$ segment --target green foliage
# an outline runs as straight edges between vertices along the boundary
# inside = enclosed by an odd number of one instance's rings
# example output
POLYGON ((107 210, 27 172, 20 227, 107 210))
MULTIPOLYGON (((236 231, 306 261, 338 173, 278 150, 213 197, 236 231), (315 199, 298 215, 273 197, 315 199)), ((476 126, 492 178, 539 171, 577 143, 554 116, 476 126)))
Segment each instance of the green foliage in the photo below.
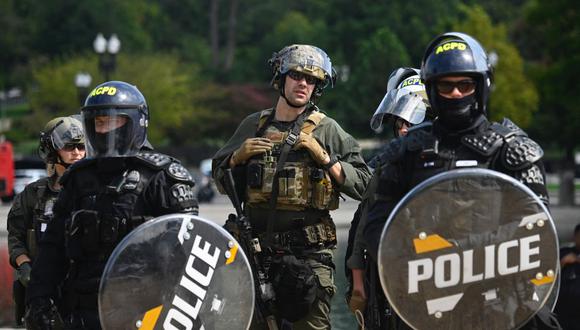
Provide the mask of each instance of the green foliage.
MULTIPOLYGON (((180 138, 171 139, 173 130, 180 128, 185 121, 193 121, 209 112, 209 110, 196 104, 196 98, 201 96, 196 92, 203 84, 199 79, 196 65, 184 65, 177 60, 175 56, 166 54, 153 54, 139 55, 121 54, 118 59, 117 69, 112 76, 112 80, 121 80, 126 81, 137 86, 145 96, 151 113, 151 124, 149 130, 149 138, 154 144, 181 143, 180 138)), ((98 62, 95 55, 81 57, 76 57, 69 60, 58 60, 36 66, 34 73, 36 86, 31 94, 31 106, 35 115, 27 119, 29 127, 38 128, 54 116, 67 115, 79 112, 79 98, 74 82, 75 73, 82 70, 87 71, 93 76, 93 86, 104 81, 99 75, 97 68, 98 62)), ((191 139, 200 138, 194 132, 190 132, 191 139)))
MULTIPOLYGON (((273 104, 277 93, 267 86, 272 74, 265 63, 272 53, 291 43, 313 44, 325 50, 343 77, 334 89, 327 89, 318 103, 358 138, 372 135, 367 123, 384 94, 388 75, 396 67, 406 65, 419 67, 426 45, 437 35, 445 31, 458 30, 471 34, 500 56, 495 81, 496 88, 491 97, 490 114, 495 121, 506 115, 522 126, 532 125, 545 137, 568 149, 578 141, 580 114, 574 105, 580 73, 578 15, 580 2, 571 0, 528 1, 526 16, 520 15, 525 0, 450 0, 445 2, 428 0, 356 1, 346 0, 240 1, 236 18, 234 62, 230 70, 213 66, 214 55, 210 47, 210 0, 129 0, 123 1, 103 0, 96 2, 65 0, 41 2, 30 0, 0 0, 0 89, 18 86, 25 88, 34 115, 16 120, 14 126, 18 132, 10 133, 19 139, 28 136, 36 138, 37 130, 52 116, 78 111, 79 100, 72 80, 78 71, 87 71, 94 77, 93 86, 104 79, 98 73, 96 55, 92 54, 92 42, 99 31, 107 37, 116 32, 122 42, 117 71, 112 77, 136 83, 143 91, 152 109, 151 137, 156 144, 192 144, 210 140, 215 144, 226 139, 245 114, 273 104), (516 41, 526 58, 522 59, 511 41, 516 41)), ((230 7, 233 1, 218 0, 219 59, 223 62, 228 39, 230 7)))
POLYGON ((580 116, 580 110, 577 99, 579 90, 578 78, 580 74, 580 7, 578 1, 568 0, 556 0, 551 2, 535 1, 530 1, 526 14, 527 27, 526 32, 533 35, 537 46, 532 49, 535 61, 533 63, 535 78, 539 86, 541 99, 541 111, 538 115, 534 127, 536 132, 545 142, 554 142, 566 151, 570 158, 573 150, 579 146, 580 116))
POLYGON ((338 118, 340 122, 349 122, 349 128, 363 134, 369 131, 369 120, 385 93, 389 74, 396 68, 402 66, 410 66, 411 62, 405 47, 394 33, 387 27, 376 30, 368 39, 361 41, 356 54, 356 60, 349 68, 349 74, 348 81, 341 81, 335 90, 327 91, 329 98, 333 98, 335 102, 330 105, 327 110, 332 115, 338 118), (345 108, 349 109, 348 113, 338 111, 345 108), (346 116, 341 118, 341 114, 346 116))
POLYGON ((488 52, 495 52, 499 59, 494 71, 494 88, 490 98, 490 115, 492 120, 500 120, 504 117, 509 118, 522 127, 527 127, 531 122, 533 112, 537 111, 538 103, 538 95, 534 85, 524 71, 524 63, 518 51, 508 38, 506 27, 502 24, 494 25, 482 7, 478 6, 470 7, 462 6, 461 8, 466 18, 454 25, 454 30, 464 32, 474 37, 485 47, 488 52))

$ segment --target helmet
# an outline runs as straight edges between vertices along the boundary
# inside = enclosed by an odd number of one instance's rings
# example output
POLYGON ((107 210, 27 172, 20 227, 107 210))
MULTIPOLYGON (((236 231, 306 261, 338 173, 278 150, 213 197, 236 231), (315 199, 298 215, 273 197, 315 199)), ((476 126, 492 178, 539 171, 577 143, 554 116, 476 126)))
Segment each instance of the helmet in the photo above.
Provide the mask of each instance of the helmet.
POLYGON ((421 73, 421 78, 425 84, 428 97, 432 106, 436 112, 442 111, 442 106, 438 100, 438 94, 434 86, 434 81, 441 76, 462 75, 472 77, 477 83, 474 102, 471 106, 475 114, 486 114, 486 109, 491 85, 493 77, 492 71, 492 67, 488 59, 486 52, 479 42, 467 34, 456 32, 449 32, 440 35, 433 40, 426 49, 422 62, 421 73))
POLYGON ((119 81, 110 81, 99 85, 89 94, 81 110, 82 118, 87 138, 87 157, 91 158, 100 157, 114 157, 131 156, 137 154, 146 141, 146 130, 149 118, 147 103, 141 92, 133 85, 119 81))
POLYGON ((322 90, 328 86, 334 87, 336 79, 336 72, 333 68, 329 57, 324 51, 317 47, 309 45, 301 45, 296 44, 287 46, 278 52, 274 53, 268 62, 272 69, 273 75, 271 85, 283 95, 284 91, 284 87, 285 75, 292 70, 304 73, 318 78, 321 82, 316 85, 313 95, 316 97, 322 96, 322 90))
POLYGON ((85 138, 82 127, 82 123, 77 119, 73 117, 58 117, 49 121, 45 126, 43 130, 40 134, 39 149, 38 148, 39 155, 45 162, 55 164, 59 162, 58 154, 57 151, 63 148, 67 144, 75 143, 76 144, 85 144, 85 138))
POLYGON ((419 69, 403 67, 395 70, 390 75, 387 86, 387 91, 381 102, 372 117, 370 124, 372 129, 376 132, 382 131, 382 124, 384 116, 392 116, 401 118, 413 125, 423 122, 429 107, 424 85, 421 81, 420 77, 420 73, 419 69))

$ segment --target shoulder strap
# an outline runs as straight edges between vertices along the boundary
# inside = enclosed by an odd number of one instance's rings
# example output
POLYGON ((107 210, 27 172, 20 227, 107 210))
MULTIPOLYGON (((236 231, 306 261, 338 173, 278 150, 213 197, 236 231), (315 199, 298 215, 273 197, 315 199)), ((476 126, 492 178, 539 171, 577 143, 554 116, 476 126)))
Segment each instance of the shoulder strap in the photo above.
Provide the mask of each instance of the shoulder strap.
POLYGON ((258 128, 255 135, 257 137, 261 137, 270 124, 274 118, 275 114, 275 109, 268 109, 261 111, 261 112, 258 124, 258 128))
POLYGON ((306 134, 311 134, 316 127, 320 122, 326 115, 323 113, 319 111, 312 111, 312 112, 305 121, 303 125, 302 124, 301 132, 305 133, 306 134))
POLYGON ((310 113, 310 111, 304 111, 297 119, 292 126, 281 149, 281 153, 277 163, 273 179, 271 196, 269 206, 269 214, 267 223, 266 242, 266 247, 271 247, 273 239, 273 227, 275 218, 277 201, 279 190, 279 175, 282 170, 287 158, 289 152, 296 142, 300 133, 303 124, 306 118, 310 113))

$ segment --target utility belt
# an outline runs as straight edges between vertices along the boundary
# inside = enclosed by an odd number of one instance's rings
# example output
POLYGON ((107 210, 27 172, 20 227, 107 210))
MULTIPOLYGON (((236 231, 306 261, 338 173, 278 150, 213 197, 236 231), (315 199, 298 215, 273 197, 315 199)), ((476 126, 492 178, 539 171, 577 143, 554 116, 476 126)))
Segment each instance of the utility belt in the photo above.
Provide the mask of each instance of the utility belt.
MULTIPOLYGON (((293 211, 277 210, 272 234, 273 244, 294 250, 298 248, 303 249, 312 249, 317 250, 323 248, 331 247, 336 245, 336 227, 327 211, 310 209, 306 211, 293 211)), ((266 209, 248 208, 247 213, 254 232, 262 242, 266 241, 267 231, 267 223, 270 210, 266 209)))
POLYGON ((74 299, 72 307, 73 310, 98 310, 98 294, 96 293, 84 294, 78 293, 74 293, 74 299))
MULTIPOLYGON (((305 226, 298 229, 281 232, 272 232, 272 241, 275 245, 287 248, 293 251, 300 250, 316 250, 333 247, 337 244, 336 235, 336 229, 334 224, 322 223, 318 223, 318 224, 305 226)), ((266 241, 267 233, 258 234, 260 241, 266 241)))

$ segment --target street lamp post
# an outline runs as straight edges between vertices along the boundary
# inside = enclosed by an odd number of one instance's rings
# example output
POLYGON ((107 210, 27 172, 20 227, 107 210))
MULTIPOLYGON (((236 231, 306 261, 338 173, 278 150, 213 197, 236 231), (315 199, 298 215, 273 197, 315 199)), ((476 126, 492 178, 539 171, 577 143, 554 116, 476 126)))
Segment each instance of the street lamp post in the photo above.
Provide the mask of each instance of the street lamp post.
POLYGON ((77 88, 79 100, 80 105, 83 106, 86 98, 88 95, 90 85, 91 87, 92 78, 90 74, 86 72, 80 71, 75 76, 75 85, 77 88))
POLYGON ((104 76, 106 81, 110 81, 110 74, 115 70, 116 64, 116 55, 119 51, 121 46, 121 42, 116 34, 112 34, 108 41, 102 33, 98 33, 93 43, 94 50, 99 56, 99 69, 104 76))

